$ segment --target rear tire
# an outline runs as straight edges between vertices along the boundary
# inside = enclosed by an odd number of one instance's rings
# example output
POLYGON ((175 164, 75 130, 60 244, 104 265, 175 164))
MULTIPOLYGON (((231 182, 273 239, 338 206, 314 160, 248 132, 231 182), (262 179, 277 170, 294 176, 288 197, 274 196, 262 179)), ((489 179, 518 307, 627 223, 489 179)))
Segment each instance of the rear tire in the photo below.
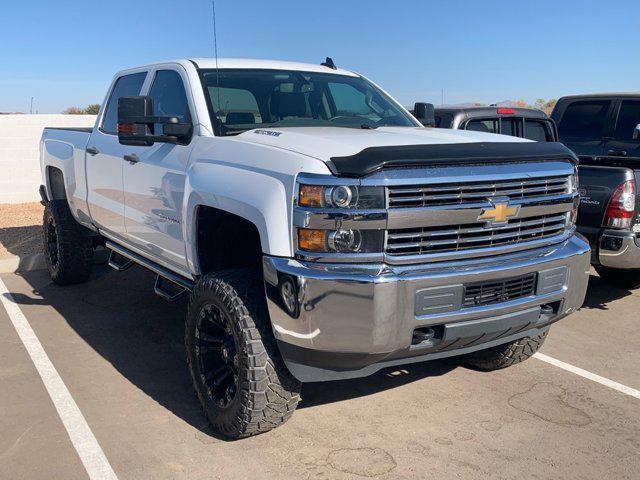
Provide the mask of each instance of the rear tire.
POLYGON ((293 413, 300 399, 300 383, 288 371, 281 358, 271 327, 267 311, 262 277, 259 272, 249 269, 237 269, 218 272, 204 276, 196 285, 190 297, 185 326, 185 342, 188 364, 193 385, 204 413, 216 431, 231 439, 242 438, 266 432, 286 422, 293 413))
POLYGON ((48 271, 52 280, 59 285, 69 285, 83 282, 88 279, 92 271, 94 250, 92 238, 89 230, 77 223, 72 215, 66 200, 54 200, 47 203, 44 210, 43 223, 44 251, 48 271))
POLYGON ((627 289, 634 289, 640 287, 640 269, 632 269, 628 270, 624 269, 616 269, 600 266, 596 266, 595 269, 601 278, 608 283, 627 289))
POLYGON ((491 371, 505 368, 520 363, 529 358, 540 349, 544 342, 548 333, 548 330, 539 335, 532 337, 523 338, 509 343, 471 353, 464 357, 464 363, 474 368, 485 371, 491 371))

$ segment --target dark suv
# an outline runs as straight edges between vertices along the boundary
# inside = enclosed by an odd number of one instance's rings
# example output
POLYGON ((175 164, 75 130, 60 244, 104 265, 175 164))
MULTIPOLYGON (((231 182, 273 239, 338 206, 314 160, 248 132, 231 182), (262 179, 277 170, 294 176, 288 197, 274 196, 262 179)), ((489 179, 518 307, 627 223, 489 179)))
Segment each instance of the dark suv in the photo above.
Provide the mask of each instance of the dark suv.
POLYGON ((441 128, 451 128, 501 134, 515 136, 543 142, 550 142, 557 141, 557 136, 555 124, 545 113, 537 109, 494 107, 443 107, 435 109, 435 126, 441 128))
POLYGON ((640 94, 600 94, 562 97, 558 102, 551 116, 557 122, 560 141, 575 152, 580 158, 579 172, 581 201, 577 222, 578 230, 589 239, 592 247, 592 262, 602 277, 630 288, 640 285, 640 203, 638 188, 640 177, 640 94))

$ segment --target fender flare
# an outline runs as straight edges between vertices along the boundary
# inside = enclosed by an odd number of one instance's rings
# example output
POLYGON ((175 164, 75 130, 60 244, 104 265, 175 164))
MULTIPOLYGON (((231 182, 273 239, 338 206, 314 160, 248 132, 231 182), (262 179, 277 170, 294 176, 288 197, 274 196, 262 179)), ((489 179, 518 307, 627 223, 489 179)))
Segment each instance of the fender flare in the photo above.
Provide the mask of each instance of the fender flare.
POLYGON ((292 249, 290 231, 291 219, 291 207, 287 199, 292 198, 293 178, 287 176, 277 177, 271 172, 242 168, 227 163, 197 162, 188 169, 185 187, 185 198, 183 216, 185 220, 183 226, 187 261, 191 270, 199 274, 197 243, 197 208, 203 206, 215 208, 245 219, 255 225, 259 234, 263 254, 286 257, 292 256, 292 249))

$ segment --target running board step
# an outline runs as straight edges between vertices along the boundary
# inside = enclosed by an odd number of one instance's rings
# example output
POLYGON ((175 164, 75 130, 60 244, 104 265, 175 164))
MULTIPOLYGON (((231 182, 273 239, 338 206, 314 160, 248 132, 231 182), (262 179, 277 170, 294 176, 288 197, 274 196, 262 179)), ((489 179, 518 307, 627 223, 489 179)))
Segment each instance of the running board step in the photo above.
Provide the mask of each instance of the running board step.
POLYGON ((133 260, 132 260, 117 252, 115 250, 111 250, 109 256, 108 265, 112 268, 118 271, 123 271, 129 268, 134 264, 133 260))
POLYGON ((135 263, 151 271, 157 275, 154 288, 155 293, 170 302, 177 300, 192 290, 195 284, 194 280, 179 275, 168 269, 140 255, 110 241, 106 241, 105 247, 111 251, 109 265, 119 271, 125 270, 135 263))
POLYGON ((189 289, 186 288, 165 278, 160 275, 157 275, 155 283, 154 288, 155 293, 164 299, 169 302, 173 302, 178 300, 184 296, 189 293, 189 289))

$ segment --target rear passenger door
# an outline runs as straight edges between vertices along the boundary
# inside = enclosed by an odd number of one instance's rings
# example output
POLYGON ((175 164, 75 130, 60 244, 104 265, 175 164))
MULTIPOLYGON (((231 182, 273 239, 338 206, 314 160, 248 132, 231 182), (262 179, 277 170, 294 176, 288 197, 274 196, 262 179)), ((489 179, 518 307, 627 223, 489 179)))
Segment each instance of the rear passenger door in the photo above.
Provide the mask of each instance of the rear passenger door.
MULTIPOLYGON (((119 144, 117 133, 117 116, 118 98, 125 96, 140 96, 148 71, 140 71, 123 75, 116 79, 112 87, 98 127, 93 130, 86 149, 86 173, 88 190, 87 199, 92 222, 100 229, 102 233, 115 239, 121 239, 125 237, 123 182, 123 152, 125 147, 119 144)), ((133 152, 139 153, 145 147, 131 147, 133 152)))
MULTIPOLYGON (((124 162, 123 179, 125 210, 125 225, 129 245, 143 255, 173 270, 187 274, 183 228, 182 208, 184 199, 186 172, 195 136, 188 145, 164 143, 156 143, 137 152, 137 163, 124 162)), ((190 92, 186 87, 187 75, 181 66, 161 68, 150 72, 151 78, 147 95, 152 99, 153 115, 178 117, 181 123, 197 124, 190 92)), ((163 128, 159 125, 154 125, 154 131, 160 135, 163 128)), ((134 152, 124 151, 129 154, 134 152)))
POLYGON ((605 147, 605 155, 612 157, 623 157, 627 158, 640 159, 640 141, 633 139, 633 133, 635 128, 640 122, 640 100, 623 99, 617 102, 616 109, 617 113, 613 138, 607 141, 605 147))
POLYGON ((605 137, 611 135, 614 102, 609 99, 587 99, 571 101, 562 111, 558 112, 560 116, 558 123, 559 140, 578 155, 585 156, 601 156, 605 154, 605 137))

